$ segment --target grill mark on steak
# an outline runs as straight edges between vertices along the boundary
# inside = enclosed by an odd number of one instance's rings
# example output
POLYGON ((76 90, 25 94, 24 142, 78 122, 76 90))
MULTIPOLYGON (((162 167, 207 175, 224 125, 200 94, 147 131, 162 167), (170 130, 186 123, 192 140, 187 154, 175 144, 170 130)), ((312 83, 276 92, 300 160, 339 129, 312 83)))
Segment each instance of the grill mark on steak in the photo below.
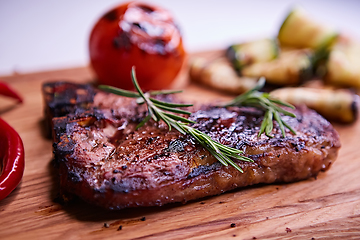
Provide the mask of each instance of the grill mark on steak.
POLYGON ((340 144, 338 135, 329 122, 313 111, 300 106, 294 112, 298 118, 283 117, 285 121, 298 132, 295 136, 287 130, 285 138, 283 138, 276 122, 272 133, 275 137, 257 136, 263 117, 263 112, 257 109, 235 107, 227 108, 219 108, 211 106, 202 106, 200 110, 194 110, 190 118, 195 121, 194 127, 208 134, 215 140, 221 143, 244 151, 245 155, 253 159, 253 163, 234 160, 244 171, 243 175, 231 166, 225 167, 189 136, 185 136, 174 130, 169 132, 165 123, 149 122, 136 131, 135 127, 145 115, 146 110, 145 106, 138 106, 135 100, 97 91, 92 100, 82 111, 77 111, 53 119, 54 129, 54 150, 60 176, 60 182, 62 189, 79 196, 86 201, 110 209, 119 209, 127 207, 163 205, 172 202, 182 202, 217 194, 239 187, 261 183, 292 182, 315 176, 321 171, 327 170, 336 158, 340 144))

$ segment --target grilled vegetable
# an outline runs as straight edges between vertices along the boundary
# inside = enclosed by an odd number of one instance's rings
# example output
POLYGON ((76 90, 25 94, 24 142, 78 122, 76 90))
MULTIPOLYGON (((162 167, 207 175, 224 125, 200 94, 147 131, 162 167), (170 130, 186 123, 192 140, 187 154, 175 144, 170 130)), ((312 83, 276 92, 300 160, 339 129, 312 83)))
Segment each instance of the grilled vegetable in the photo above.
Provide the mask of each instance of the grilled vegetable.
POLYGON ((296 47, 301 48, 309 48, 316 49, 321 48, 330 44, 333 42, 337 35, 337 33, 332 29, 317 22, 309 16, 307 14, 303 9, 299 8, 294 8, 289 14, 286 18, 281 27, 278 34, 278 39, 281 45, 287 45, 296 47))
POLYGON ((1 163, 0 166, 2 165, 0 173, 0 201, 6 197, 17 187, 21 180, 23 175, 24 169, 24 148, 22 140, 17 132, 6 122, 0 118, 0 159, 1 163))
POLYGON ((312 51, 303 49, 305 50, 294 50, 285 52, 280 54, 278 58, 269 62, 252 64, 252 65, 243 68, 241 73, 244 76, 257 78, 263 76, 266 78, 268 83, 279 85, 296 85, 305 80, 310 79, 312 72, 312 51))
POLYGON ((196 58, 191 61, 190 67, 190 76, 191 80, 205 85, 212 88, 219 90, 236 94, 239 94, 247 91, 255 87, 258 79, 253 78, 243 77, 239 77, 235 71, 228 63, 225 58, 220 58, 210 62, 203 58, 196 58))
POLYGON ((358 95, 346 90, 321 89, 300 87, 301 88, 283 88, 275 90, 270 93, 271 96, 294 105, 300 105, 305 104, 306 106, 315 110, 329 120, 331 120, 343 123, 349 123, 353 122, 357 119, 358 111, 358 104, 359 99, 358 95))
POLYGON ((232 45, 227 49, 226 54, 227 58, 231 61, 234 67, 238 72, 243 67, 250 64, 261 62, 266 62, 272 60, 278 56, 279 48, 276 40, 272 39, 262 39, 260 40, 232 45))
POLYGON ((173 83, 185 60, 186 54, 183 44, 180 31, 171 14, 168 10, 149 4, 142 3, 135 1, 131 1, 121 4, 112 9, 100 18, 94 26, 91 32, 89 40, 89 51, 91 66, 97 76, 98 83, 110 85, 127 89, 132 89, 133 85, 131 80, 130 73, 132 66, 136 66, 137 70, 139 83, 142 88, 148 90, 156 90, 167 88, 173 83))
POLYGON ((326 70, 325 81, 330 84, 344 86, 349 87, 360 88, 360 43, 355 42, 345 39, 343 39, 335 44, 330 53, 328 60, 326 64, 326 70))
MULTIPOLYGON (((24 148, 22 140, 18 133, 6 122, 0 118, 0 200, 1 200, 8 196, 17 186, 20 182, 22 178, 24 170, 24 148)), ((22 103, 23 99, 20 95, 4 82, 0 82, 0 95, 12 98, 16 100, 20 103, 22 103)))

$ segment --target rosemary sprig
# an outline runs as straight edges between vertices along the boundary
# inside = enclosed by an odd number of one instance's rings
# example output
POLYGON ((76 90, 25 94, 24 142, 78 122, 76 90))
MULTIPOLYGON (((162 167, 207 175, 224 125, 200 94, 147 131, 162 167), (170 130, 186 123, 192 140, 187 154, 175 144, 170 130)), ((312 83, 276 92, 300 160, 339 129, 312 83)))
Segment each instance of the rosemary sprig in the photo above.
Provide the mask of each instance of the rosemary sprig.
POLYGON ((193 105, 191 104, 180 104, 163 102, 153 98, 151 96, 162 94, 170 94, 175 92, 173 91, 160 91, 144 93, 138 85, 135 73, 135 69, 133 66, 131 73, 132 80, 137 92, 128 91, 108 86, 101 85, 99 88, 115 94, 127 97, 136 98, 138 104, 143 104, 145 103, 148 109, 148 115, 136 126, 139 128, 152 118, 155 121, 163 121, 167 124, 169 131, 173 128, 185 135, 189 135, 192 137, 215 157, 221 163, 226 166, 230 165, 236 168, 239 172, 244 172, 238 165, 233 162, 231 158, 237 159, 243 161, 253 162, 253 160, 241 155, 243 151, 223 145, 215 141, 208 135, 190 126, 189 123, 195 123, 195 122, 186 118, 172 113, 190 115, 191 113, 187 111, 177 108, 182 107, 188 107, 193 105))
POLYGON ((264 118, 262 122, 258 136, 264 133, 269 137, 273 137, 271 133, 273 129, 273 119, 277 121, 284 138, 285 136, 285 127, 289 129, 293 134, 296 134, 296 131, 284 121, 283 121, 279 113, 292 117, 296 117, 296 115, 281 108, 280 106, 285 106, 294 109, 294 106, 276 99, 270 97, 269 93, 258 92, 265 84, 265 78, 259 78, 258 84, 254 88, 243 94, 238 96, 228 103, 224 104, 223 107, 234 106, 250 106, 264 109, 265 113, 264 118))

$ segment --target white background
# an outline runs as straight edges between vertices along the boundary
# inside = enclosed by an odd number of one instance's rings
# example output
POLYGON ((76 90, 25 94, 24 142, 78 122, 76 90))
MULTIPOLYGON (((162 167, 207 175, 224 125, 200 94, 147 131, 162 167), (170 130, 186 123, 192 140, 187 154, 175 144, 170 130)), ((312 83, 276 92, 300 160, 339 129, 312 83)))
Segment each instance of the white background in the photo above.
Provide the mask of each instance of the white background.
MULTIPOLYGON (((15 72, 21 73, 81 66, 88 64, 88 37, 93 25, 101 15, 114 6, 125 1, 115 0, 0 0, 0 75, 9 75, 15 72)), ((159 5, 171 11, 175 17, 182 30, 185 46, 189 52, 225 47, 232 42, 263 37, 275 37, 282 22, 292 6, 299 5, 306 9, 317 20, 360 38, 360 1, 308 0, 291 1, 287 0, 259 0, 253 1, 217 0, 183 0, 179 1, 149 0, 144 2, 159 5)))

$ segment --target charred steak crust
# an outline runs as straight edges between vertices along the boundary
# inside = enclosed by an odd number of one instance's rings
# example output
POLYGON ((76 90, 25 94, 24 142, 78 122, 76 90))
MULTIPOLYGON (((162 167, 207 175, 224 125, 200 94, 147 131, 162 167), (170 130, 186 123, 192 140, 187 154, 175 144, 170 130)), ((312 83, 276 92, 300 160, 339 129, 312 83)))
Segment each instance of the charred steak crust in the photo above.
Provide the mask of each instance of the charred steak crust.
POLYGON ((174 131, 169 132, 165 124, 151 122, 136 131, 135 127, 145 114, 145 107, 137 106, 134 100, 100 92, 94 95, 91 109, 87 111, 75 112, 53 119, 54 131, 54 152, 60 175, 60 183, 63 190, 74 194, 91 203, 110 209, 121 209, 127 207, 162 205, 173 202, 185 202, 190 200, 222 193, 235 188, 261 183, 288 182, 296 181, 315 176, 321 171, 327 170, 336 158, 340 144, 338 135, 329 122, 315 112, 302 106, 293 111, 298 118, 285 117, 285 121, 297 131, 297 136, 287 132, 285 138, 281 138, 281 133, 276 126, 273 131, 274 139, 265 136, 257 137, 263 116, 263 112, 252 108, 220 108, 206 106, 190 115, 197 123, 193 125, 221 143, 243 150, 245 155, 253 159, 254 163, 235 161, 245 172, 241 173, 231 166, 225 167, 189 137, 174 131))
POLYGON ((42 90, 45 106, 44 110, 45 116, 45 125, 47 132, 47 137, 51 137, 53 125, 52 124, 52 118, 57 117, 65 116, 70 113, 81 112, 86 110, 90 108, 93 102, 93 99, 97 91, 91 84, 80 84, 72 83, 64 81, 55 81, 51 82, 43 83, 42 90))

